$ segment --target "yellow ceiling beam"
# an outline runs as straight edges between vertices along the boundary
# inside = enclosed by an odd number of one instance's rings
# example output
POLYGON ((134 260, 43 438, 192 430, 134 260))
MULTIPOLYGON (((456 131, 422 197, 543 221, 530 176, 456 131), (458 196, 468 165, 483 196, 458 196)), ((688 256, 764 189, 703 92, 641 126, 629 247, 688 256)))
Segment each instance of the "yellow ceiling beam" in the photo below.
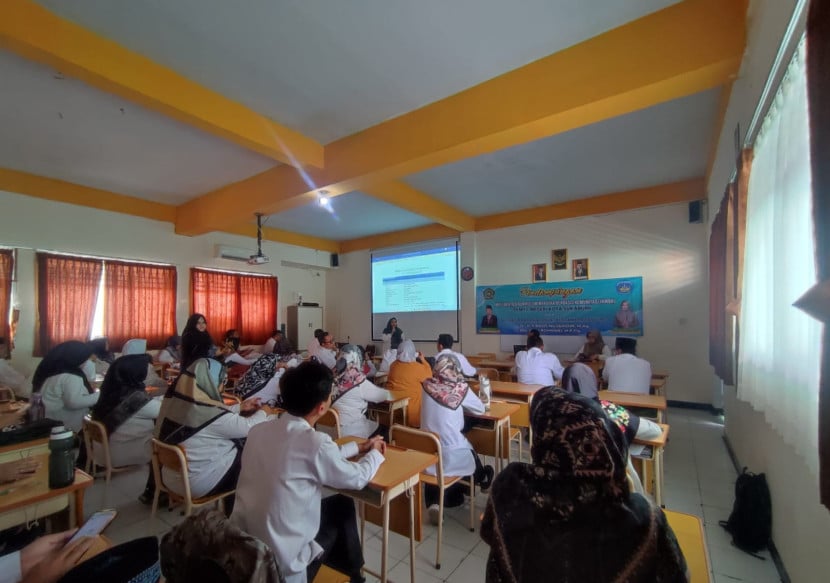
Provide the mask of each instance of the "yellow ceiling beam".
POLYGON ((516 211, 496 214, 478 218, 476 222, 476 231, 491 230, 519 226, 528 224, 610 213, 654 206, 706 199, 706 191, 703 177, 689 180, 593 197, 516 211))
MULTIPOLYGON (((140 198, 5 168, 0 168, 0 190, 43 199, 171 223, 175 223, 177 207, 140 198)), ((336 253, 340 251, 340 244, 335 241, 265 227, 263 231, 263 239, 270 241, 288 244, 336 253)), ((249 224, 223 230, 222 232, 256 238, 256 225, 249 224)))
POLYGON ((374 249, 431 240, 458 236, 457 230, 438 224, 433 224, 420 227, 397 231, 340 242, 340 253, 345 253, 368 249, 374 249))
POLYGON ((271 214, 293 206, 320 188, 337 194, 366 188, 373 183, 387 181, 438 166, 560 133, 723 85, 737 73, 744 49, 746 0, 686 0, 439 101, 326 145, 326 168, 302 176, 292 168, 277 167, 189 202, 176 227, 178 233, 194 235, 246 220, 255 211, 271 214))
POLYGON ((294 166, 308 165, 323 167, 324 150, 322 145, 307 137, 191 81, 179 74, 117 44, 56 15, 29 0, 1 0, 0 5, 0 46, 29 59, 44 63, 67 75, 77 78, 101 90, 115 94, 280 162, 294 166))
POLYGON ((160 221, 175 222, 177 208, 174 206, 68 182, 4 168, 0 168, 0 190, 26 195, 38 198, 126 214, 160 221))
POLYGON ((373 184, 365 187, 361 190, 368 195, 429 219, 457 231, 472 231, 475 227, 475 219, 456 208, 433 198, 403 182, 397 180, 373 184))

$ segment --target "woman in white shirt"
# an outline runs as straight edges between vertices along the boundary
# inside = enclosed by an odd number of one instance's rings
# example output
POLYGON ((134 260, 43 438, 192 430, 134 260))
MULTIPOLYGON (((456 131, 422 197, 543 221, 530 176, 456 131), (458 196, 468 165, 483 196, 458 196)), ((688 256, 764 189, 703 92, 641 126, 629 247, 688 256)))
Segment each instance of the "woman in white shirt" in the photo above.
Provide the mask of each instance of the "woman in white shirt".
MULTIPOLYGON (((147 355, 147 339, 130 339, 122 346, 122 356, 137 355, 147 355)), ((159 376, 150 360, 148 358, 147 371, 144 383, 145 387, 154 387, 157 389, 167 389, 167 382, 159 376)))
POLYGON ((368 380, 364 373, 360 348, 356 345, 349 344, 342 346, 336 366, 336 373, 332 406, 340 414, 341 434, 366 438, 378 433, 379 424, 375 421, 367 419, 366 414, 369 402, 378 402, 391 400, 391 394, 386 390, 378 387, 368 380))
POLYGON ((281 361, 279 354, 269 353, 261 356, 244 374, 236 385, 233 393, 244 400, 255 397, 260 399, 262 403, 274 406, 279 406, 280 396, 279 381, 287 365, 281 361))
MULTIPOLYGON (((104 424, 108 434, 111 463, 115 466, 150 464, 151 456, 151 443, 155 422, 160 410, 161 400, 152 398, 145 389, 144 383, 147 373, 147 366, 150 361, 149 354, 121 356, 111 365, 101 386, 99 400, 91 411, 92 418, 104 424)), ((152 471, 150 467, 146 488, 140 499, 144 503, 151 502, 155 487, 152 471)), ((98 465, 104 466, 103 452, 100 447, 94 449, 93 458, 98 465)))
MULTIPOLYGON (((494 472, 492 466, 483 466, 472 446, 463 434, 464 424, 464 410, 479 414, 485 412, 485 407, 476 394, 472 391, 464 378, 459 361, 452 354, 442 354, 437 357, 433 369, 433 377, 426 380, 422 384, 424 392, 421 405, 421 429, 435 433, 439 436, 442 449, 444 476, 468 476, 472 475, 483 491, 489 488, 494 472)), ((424 492, 424 497, 432 523, 437 525, 438 517, 438 488, 426 485, 424 492)), ((445 507, 451 507, 463 504, 463 492, 467 489, 459 483, 445 491, 445 507)), ((433 466, 424 471, 436 476, 436 470, 433 466)))
POLYGON ((90 407, 98 401, 99 395, 92 387, 82 368, 92 355, 92 350, 87 343, 77 341, 67 341, 56 346, 48 352, 36 369, 32 381, 33 392, 42 394, 46 417, 60 421, 69 429, 77 433, 81 430, 84 416, 88 413, 90 407))
POLYGON ((600 330, 594 329, 586 333, 586 341, 575 355, 573 359, 581 362, 594 361, 604 361, 612 355, 610 348, 603 340, 600 330))
POLYGON ((168 338, 166 347, 159 351, 157 358, 158 362, 169 364, 179 363, 181 360, 181 336, 175 335, 168 338))
MULTIPOLYGON (((168 444, 183 446, 188 463, 188 475, 192 496, 197 497, 216 494, 234 489, 239 475, 243 442, 250 428, 268 419, 265 412, 260 410, 259 398, 246 401, 239 405, 225 406, 219 390, 224 384, 225 371, 221 362, 203 357, 197 360, 179 376, 176 384, 165 394, 155 428, 155 437, 168 444), (242 413, 252 415, 243 418, 242 413)), ((175 489, 182 491, 182 476, 177 472, 165 472, 165 481, 175 489)), ((230 496, 226 502, 226 511, 230 513, 234 501, 230 496)))

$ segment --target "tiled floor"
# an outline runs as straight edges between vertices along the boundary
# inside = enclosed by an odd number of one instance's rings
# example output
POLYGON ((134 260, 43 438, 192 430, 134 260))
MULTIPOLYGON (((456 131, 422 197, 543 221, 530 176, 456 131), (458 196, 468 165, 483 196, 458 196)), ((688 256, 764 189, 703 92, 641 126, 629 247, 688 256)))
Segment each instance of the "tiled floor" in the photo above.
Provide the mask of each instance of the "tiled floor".
MULTIPOLYGON (((767 560, 761 561, 735 549, 717 521, 728 517, 731 508, 736 474, 722 439, 722 426, 718 418, 704 412, 678 409, 669 409, 668 420, 671 426, 671 434, 665 457, 666 507, 704 518, 714 582, 723 583, 747 582, 760 583, 780 581, 778 574, 768 552, 763 553, 767 560)), ((426 538, 416 545, 416 580, 423 583, 446 581, 453 583, 479 583, 485 580, 485 567, 489 549, 476 532, 468 532, 469 508, 447 510, 444 528, 444 541, 440 571, 433 567, 436 545, 436 528, 428 524, 424 526, 426 538)), ((107 533, 114 541, 121 542, 142 536, 164 533, 181 520, 179 513, 160 510, 156 519, 150 519, 150 508, 142 505, 136 500, 143 487, 147 475, 143 470, 114 476, 108 490, 100 479, 86 493, 85 508, 87 514, 104 507, 119 508, 119 514, 107 533)), ((390 537, 389 560, 389 579, 397 583, 409 582, 409 541, 393 533, 390 537)), ((378 572, 380 565, 380 528, 367 524, 367 539, 365 545, 365 559, 368 567, 378 572)), ((487 496, 479 494, 476 500, 477 516, 482 513, 487 496)))

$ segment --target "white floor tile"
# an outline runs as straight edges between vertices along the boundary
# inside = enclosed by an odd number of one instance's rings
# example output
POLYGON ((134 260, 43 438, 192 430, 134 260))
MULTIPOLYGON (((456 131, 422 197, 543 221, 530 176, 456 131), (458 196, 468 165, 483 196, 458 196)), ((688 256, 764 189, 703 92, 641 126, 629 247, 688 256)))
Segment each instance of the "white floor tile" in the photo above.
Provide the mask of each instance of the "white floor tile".
POLYGON ((780 578, 772 560, 761 560, 733 548, 725 548, 718 546, 712 546, 709 551, 714 573, 757 583, 768 583, 780 581, 780 578))
POLYGON ((480 583, 485 581, 486 561, 482 561, 479 557, 471 554, 463 561, 455 571, 451 574, 447 580, 450 583, 480 583))
MULTIPOLYGON (((389 571, 389 576, 388 580, 392 583, 410 583, 411 579, 411 572, 408 562, 399 562, 394 568, 389 571)), ((415 574, 415 579, 416 583, 435 583, 445 581, 436 569, 432 572, 421 570, 416 567, 415 574)))

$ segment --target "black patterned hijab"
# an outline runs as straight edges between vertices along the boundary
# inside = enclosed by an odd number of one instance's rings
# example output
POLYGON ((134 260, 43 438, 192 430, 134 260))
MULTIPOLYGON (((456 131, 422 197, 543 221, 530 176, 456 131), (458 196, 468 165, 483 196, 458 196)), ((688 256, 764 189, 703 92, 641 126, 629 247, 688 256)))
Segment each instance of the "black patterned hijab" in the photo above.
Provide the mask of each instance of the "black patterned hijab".
POLYGON ((244 400, 253 397, 264 388, 271 379, 276 375, 280 361, 280 355, 272 353, 260 356, 246 371, 234 389, 234 393, 244 400))

